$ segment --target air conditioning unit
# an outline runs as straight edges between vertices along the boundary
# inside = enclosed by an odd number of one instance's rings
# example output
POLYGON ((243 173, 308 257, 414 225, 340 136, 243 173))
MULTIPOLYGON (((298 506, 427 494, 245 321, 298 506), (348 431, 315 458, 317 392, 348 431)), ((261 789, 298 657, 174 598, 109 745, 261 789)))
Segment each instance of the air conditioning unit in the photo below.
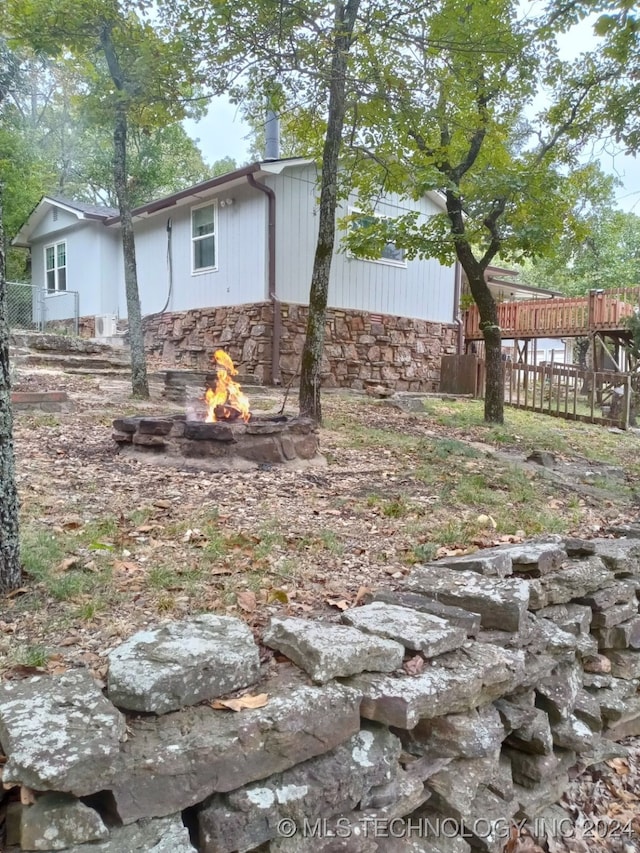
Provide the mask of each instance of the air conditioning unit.
POLYGON ((115 315, 109 314, 104 315, 95 315, 95 337, 102 338, 111 337, 117 334, 117 319, 115 315))

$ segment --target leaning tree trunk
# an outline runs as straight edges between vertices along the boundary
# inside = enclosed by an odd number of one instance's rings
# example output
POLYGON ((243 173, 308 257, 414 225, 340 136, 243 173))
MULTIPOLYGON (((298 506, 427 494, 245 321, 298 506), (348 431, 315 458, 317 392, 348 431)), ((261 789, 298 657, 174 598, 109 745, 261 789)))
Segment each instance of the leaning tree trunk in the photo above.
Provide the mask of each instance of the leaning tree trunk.
POLYGON ((2 206, 0 197, 0 593, 9 591, 18 587, 21 582, 21 571, 19 541, 18 499, 15 478, 15 468, 13 438, 13 425, 10 392, 9 336, 5 271, 4 238, 2 224, 2 206))
POLYGON ((149 399, 149 394, 140 301, 138 288, 134 233, 127 182, 126 163, 127 119, 125 106, 121 104, 117 111, 114 132, 114 181, 120 212, 124 264, 125 284, 131 354, 132 388, 134 397, 149 399))
POLYGON ((502 360, 502 343, 501 330, 499 326, 497 305, 485 282, 484 270, 478 268, 471 270, 466 270, 469 286, 480 315, 480 327, 483 333, 485 348, 485 389, 484 418, 485 422, 502 424, 504 420, 504 366, 502 360))
POLYGON ((302 357, 299 397, 300 413, 320 423, 322 419, 320 389, 320 369, 323 350, 329 279, 335 239, 335 219, 338 195, 337 191, 339 158, 346 107, 346 81, 347 57, 358 12, 360 0, 348 0, 346 6, 339 0, 335 5, 335 29, 329 95, 328 122, 323 150, 319 215, 319 228, 310 289, 309 311, 302 357))

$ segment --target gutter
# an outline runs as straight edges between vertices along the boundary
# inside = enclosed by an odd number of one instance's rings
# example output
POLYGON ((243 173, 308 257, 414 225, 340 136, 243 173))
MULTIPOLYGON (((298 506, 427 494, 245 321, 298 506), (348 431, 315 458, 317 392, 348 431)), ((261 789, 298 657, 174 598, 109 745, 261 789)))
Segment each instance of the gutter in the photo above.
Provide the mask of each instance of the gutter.
MULTIPOLYGON (((173 206, 183 199, 192 197, 197 198, 198 194, 211 190, 246 176, 251 177, 253 172, 259 171, 260 164, 255 163, 226 174, 208 180, 153 202, 134 208, 131 212, 132 218, 145 214, 151 214, 173 206)), ((117 224, 120 220, 119 214, 104 220, 106 226, 117 224)))
POLYGON ((250 186, 266 195, 268 202, 268 233, 267 237, 268 267, 268 297, 273 306, 273 315, 271 380, 273 385, 281 385, 280 360, 281 325, 281 308, 276 289, 276 198, 274 190, 255 179, 252 172, 246 175, 250 186))

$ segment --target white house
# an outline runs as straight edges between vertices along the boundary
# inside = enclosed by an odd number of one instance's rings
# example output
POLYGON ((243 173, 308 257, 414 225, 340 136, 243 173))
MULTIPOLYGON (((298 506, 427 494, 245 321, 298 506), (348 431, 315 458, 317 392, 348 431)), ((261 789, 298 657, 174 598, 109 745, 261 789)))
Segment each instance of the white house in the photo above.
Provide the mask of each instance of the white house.
MULTIPOLYGON (((316 166, 307 159, 284 159, 254 163, 133 210, 139 289, 147 349, 168 365, 205 369, 214 348, 224 345, 244 370, 266 381, 286 380, 298 371, 317 233, 319 184, 316 166)), ((459 277, 455 266, 444 266, 436 260, 408 260, 390 243, 376 260, 353 257, 338 238, 331 271, 324 379, 326 384, 359 387, 378 382, 413 390, 429 390, 437 386, 441 353, 455 351, 458 329, 459 277)), ((82 329, 94 335, 96 321, 105 328, 127 314, 118 210, 46 195, 13 240, 13 244, 31 249, 32 283, 45 290, 45 299, 65 291, 77 291, 82 329)), ((429 193, 417 203, 390 196, 378 205, 375 215, 390 216, 416 207, 424 218, 444 210, 443 199, 436 193, 429 193)), ((59 322, 70 316, 69 301, 50 298, 46 319, 59 322)), ((358 209, 355 196, 342 205, 338 217, 358 209)))

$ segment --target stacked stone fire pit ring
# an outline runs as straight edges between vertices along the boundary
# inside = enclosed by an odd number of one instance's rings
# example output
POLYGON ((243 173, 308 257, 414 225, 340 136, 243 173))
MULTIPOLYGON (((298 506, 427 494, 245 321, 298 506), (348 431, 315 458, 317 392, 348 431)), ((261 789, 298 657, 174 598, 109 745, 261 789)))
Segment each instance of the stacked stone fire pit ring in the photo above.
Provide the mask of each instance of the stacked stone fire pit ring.
POLYGON ((252 415, 247 424, 241 421, 208 423, 200 420, 190 420, 184 415, 163 417, 127 417, 114 419, 112 435, 121 453, 131 455, 142 461, 186 469, 219 471, 232 470, 247 470, 263 466, 280 465, 291 467, 319 466, 326 463, 319 451, 317 427, 311 419, 285 416, 252 415))

